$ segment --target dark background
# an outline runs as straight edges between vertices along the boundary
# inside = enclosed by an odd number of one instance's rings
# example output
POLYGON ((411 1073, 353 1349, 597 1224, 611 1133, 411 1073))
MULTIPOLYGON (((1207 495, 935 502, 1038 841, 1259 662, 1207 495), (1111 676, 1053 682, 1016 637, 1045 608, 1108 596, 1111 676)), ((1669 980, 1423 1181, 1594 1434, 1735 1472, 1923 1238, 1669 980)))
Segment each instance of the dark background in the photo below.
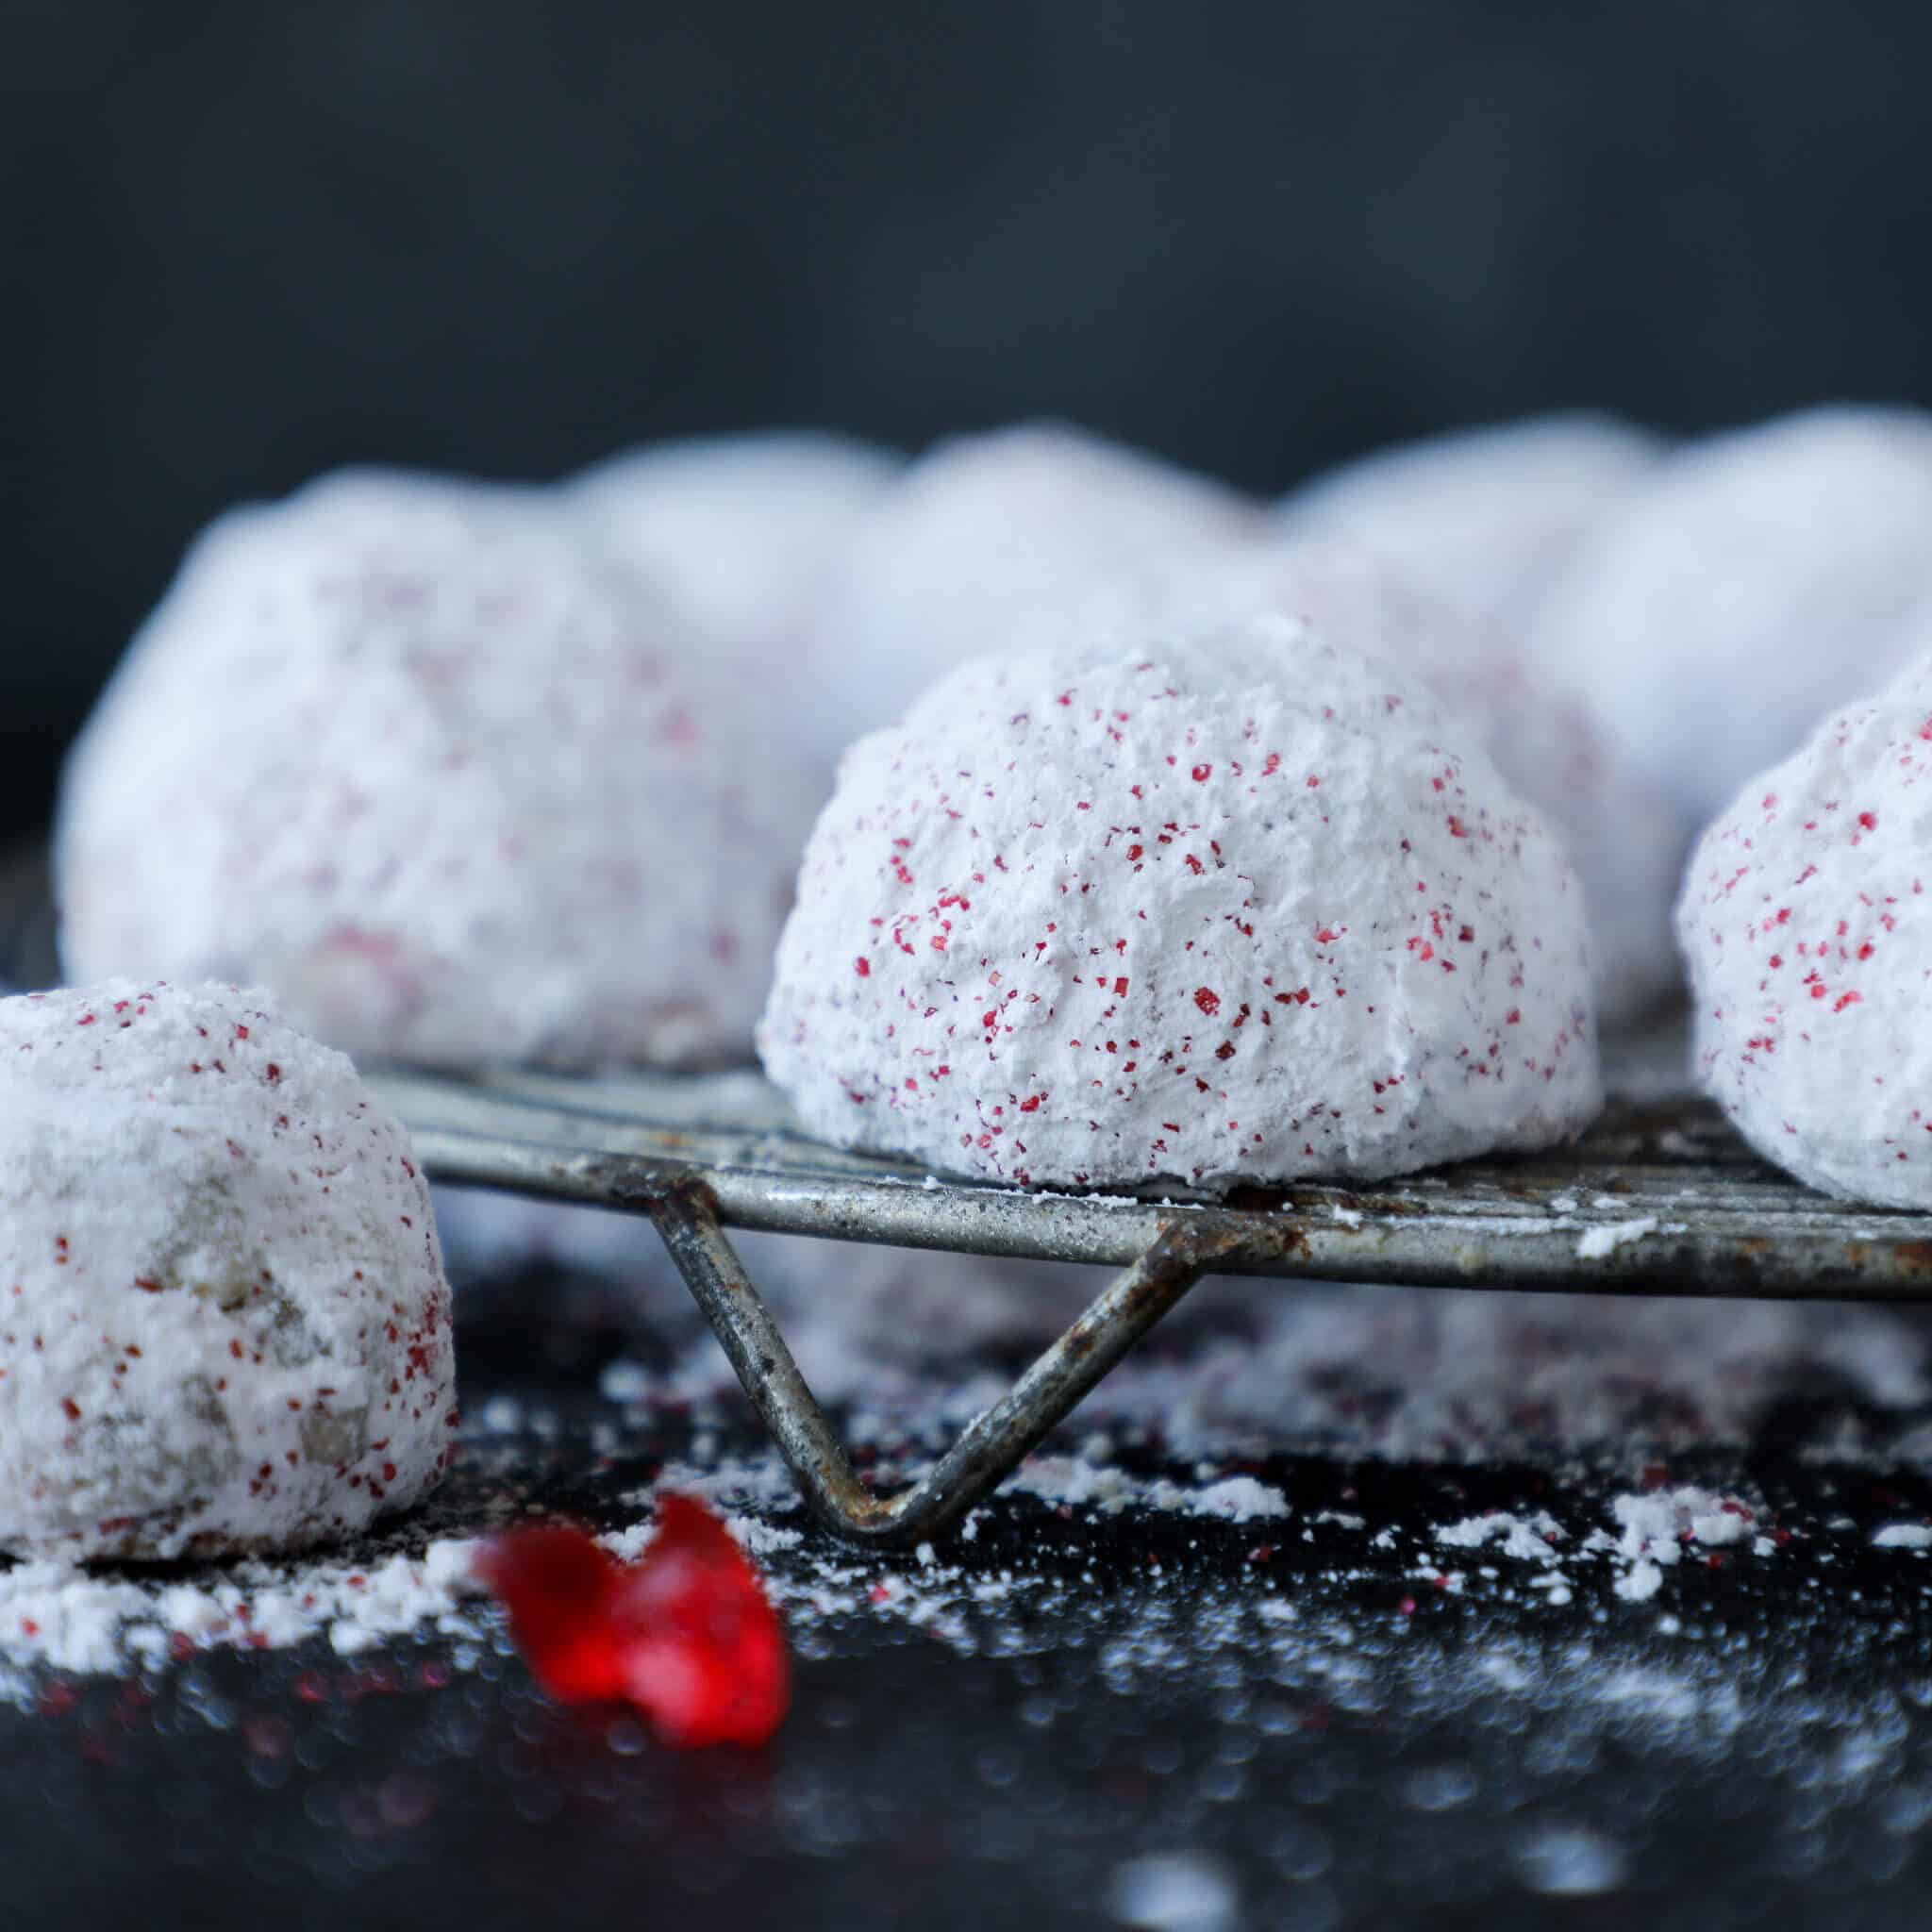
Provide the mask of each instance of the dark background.
POLYGON ((1030 412, 1058 411, 1268 491, 1368 443, 1454 424, 1588 401, 1688 429, 1844 394, 1926 398, 1932 149, 1925 97, 1932 9, 1780 0, 1552 8, 1545 0, 1340 0, 1263 7, 1004 0, 952 7, 611 0, 333 0, 316 7, 0 0, 0 832, 42 820, 59 754, 100 678, 198 525, 227 504, 354 458, 546 476, 637 439, 773 422, 834 424, 901 444, 1030 412))

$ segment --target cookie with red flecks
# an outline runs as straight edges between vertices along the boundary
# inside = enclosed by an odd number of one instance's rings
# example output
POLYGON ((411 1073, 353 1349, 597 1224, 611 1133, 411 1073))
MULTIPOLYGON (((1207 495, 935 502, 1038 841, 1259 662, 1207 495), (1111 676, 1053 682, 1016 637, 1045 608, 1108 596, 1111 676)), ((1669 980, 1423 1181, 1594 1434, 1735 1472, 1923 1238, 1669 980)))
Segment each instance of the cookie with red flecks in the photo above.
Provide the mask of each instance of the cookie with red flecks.
POLYGON ((1559 833, 1584 887, 1599 1019, 1605 1028, 1640 1023, 1680 990, 1680 962, 1671 930, 1684 841, 1677 814, 1614 733, 1529 649, 1522 627, 1500 615, 1481 616, 1385 559, 1373 541, 1328 535, 1292 535, 1197 556, 1158 587, 1130 582, 1120 593, 1142 610, 1164 606, 1171 615, 1219 608, 1238 616, 1263 609, 1303 619, 1320 634, 1377 658, 1463 719, 1457 741, 1483 746, 1508 785, 1559 833))
POLYGON ((1932 930, 1924 828, 1932 803, 1932 656, 1919 659, 1875 700, 1831 716, 1800 752, 1750 782, 1696 845, 1678 910, 1678 929, 1694 987, 1696 1069, 1703 1084, 1758 1152, 1812 1186, 1845 1197, 1907 1208, 1932 1208, 1932 1002, 1925 964, 1932 930))
POLYGON ((258 993, 124 981, 0 1001, 0 1549, 35 1556, 153 1557, 290 1547, 341 1537, 410 1504, 442 1475, 457 1423, 449 1299, 425 1186, 404 1131, 373 1098, 347 1059, 291 1028, 258 993))
POLYGON ((1433 707, 1399 690, 1385 669, 1285 619, 1261 618, 1205 639, 1047 648, 968 663, 914 705, 903 724, 856 745, 810 841, 758 1038, 766 1067, 812 1131, 843 1145, 905 1154, 944 1170, 1025 1184, 1099 1185, 1174 1180, 1214 1193, 1243 1180, 1386 1175, 1496 1148, 1547 1145, 1581 1128, 1601 1099, 1581 894, 1558 844, 1479 755, 1445 743, 1433 707))
POLYGON ((648 585, 537 494, 361 473, 325 481, 282 505, 225 518, 200 543, 134 647, 71 758, 55 852, 65 963, 76 980, 117 972, 263 982, 321 1037, 362 1056, 441 1064, 693 1064, 746 1053, 802 835, 821 788, 761 702, 691 638, 648 585))

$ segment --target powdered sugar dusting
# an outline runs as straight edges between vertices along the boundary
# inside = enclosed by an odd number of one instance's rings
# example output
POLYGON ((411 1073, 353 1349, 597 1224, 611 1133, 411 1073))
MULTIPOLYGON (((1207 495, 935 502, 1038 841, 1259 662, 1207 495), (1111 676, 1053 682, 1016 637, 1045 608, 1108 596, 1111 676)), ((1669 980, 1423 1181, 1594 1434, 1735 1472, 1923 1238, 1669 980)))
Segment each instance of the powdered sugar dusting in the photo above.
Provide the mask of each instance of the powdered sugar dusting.
MULTIPOLYGON (((1932 656, 1922 657, 1875 701, 1827 718, 1803 751, 1749 782, 1695 849, 1678 909, 1678 928, 1696 992, 1696 1067, 1701 1081, 1757 1150, 1810 1185, 1855 1199, 1907 1208, 1932 1208, 1932 1112, 1923 1100, 1927 1071, 1924 957, 1932 913, 1925 889, 1923 821, 1932 773, 1932 656)), ((1932 644, 1932 612, 1918 641, 1932 644)))
POLYGON ((1660 1224, 1656 1218, 1639 1218, 1590 1229, 1578 1239, 1575 1254, 1582 1259, 1603 1259, 1620 1247, 1657 1232, 1660 1224))
POLYGON ((538 499, 428 479, 358 474, 325 479, 284 504, 227 517, 204 537, 127 657, 71 758, 55 850, 65 963, 75 977, 122 973, 261 980, 319 1037, 363 1056, 451 1066, 683 1064, 742 1055, 748 1044, 805 825, 823 793, 805 752, 766 724, 767 685, 735 678, 648 582, 595 544, 587 526, 538 499))
POLYGON ((346 1059, 294 1030, 260 993, 119 981, 0 1002, 0 1548, 38 1555, 159 1557, 291 1546, 349 1533, 410 1504, 441 1476, 457 1424, 449 1301, 425 1185, 405 1132, 376 1103, 346 1059))
POLYGON ((1493 1148, 1546 1145, 1579 1129, 1601 1101, 1580 897, 1558 846, 1481 758, 1443 748, 1430 706, 1391 689, 1387 673, 1284 619, 1264 618, 1195 642, 1059 647, 966 666, 915 706, 901 727, 862 740, 842 763, 840 789, 812 836, 758 1039, 767 1068, 820 1137, 986 1178, 1081 1185, 1177 1178, 1218 1192, 1241 1178, 1388 1174, 1493 1148))

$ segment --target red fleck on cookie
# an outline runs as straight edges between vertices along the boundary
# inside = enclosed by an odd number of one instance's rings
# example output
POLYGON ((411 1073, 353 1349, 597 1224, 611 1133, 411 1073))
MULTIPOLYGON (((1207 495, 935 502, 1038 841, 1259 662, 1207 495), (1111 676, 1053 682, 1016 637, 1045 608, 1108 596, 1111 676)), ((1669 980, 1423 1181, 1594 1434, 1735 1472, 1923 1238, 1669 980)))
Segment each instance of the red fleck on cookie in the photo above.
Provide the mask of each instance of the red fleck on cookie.
POLYGON ((43 1556, 151 1557, 290 1547, 337 1538, 408 1506, 441 1478, 452 1452, 457 1420, 448 1294, 425 1186, 404 1131, 374 1100, 346 1058, 294 1031, 254 992, 115 980, 86 989, 0 1000, 0 1550, 43 1556))
POLYGON ((377 475, 330 478, 281 505, 224 519, 198 545, 97 710, 69 766, 56 847, 65 962, 77 981, 114 972, 264 982, 318 1035, 358 1055, 446 1065, 696 1063, 741 1057, 762 996, 804 824, 824 792, 765 706, 646 582, 608 555, 559 498, 377 475))
POLYGON ((1932 657, 1922 658, 1875 700, 1830 717, 1799 753, 1751 781, 1697 844, 1678 908, 1678 929, 1692 978, 1699 1077, 1747 1139, 1767 1158, 1812 1186, 1849 1198, 1906 1208, 1932 1208, 1932 1000, 1925 963, 1932 942, 1926 822, 1932 807, 1932 657))
POLYGON ((1274 610, 1307 622, 1318 635, 1384 660, 1406 686, 1427 691, 1457 722, 1454 741, 1482 746, 1507 783, 1559 833, 1583 885, 1599 1022, 1606 1027, 1639 1021, 1678 991, 1681 973, 1670 924, 1680 873, 1683 835, 1677 814, 1616 737, 1571 692, 1554 669, 1533 659, 1520 623, 1498 614, 1485 618, 1383 561, 1373 540, 1294 535, 1200 562, 1167 591, 1177 609, 1274 610))
POLYGON ((812 1131, 841 1144, 908 1155, 943 1170, 1027 1183, 1093 1185, 1173 1178, 1217 1192, 1243 1179, 1391 1174, 1498 1147, 1547 1145, 1587 1123, 1600 1100, 1581 897, 1559 846, 1482 758, 1443 742, 1433 707, 1400 691, 1385 669, 1281 618, 1261 618, 1194 642, 1073 645, 968 663, 916 703, 902 724, 856 745, 811 841, 759 1035, 765 1064, 812 1131))

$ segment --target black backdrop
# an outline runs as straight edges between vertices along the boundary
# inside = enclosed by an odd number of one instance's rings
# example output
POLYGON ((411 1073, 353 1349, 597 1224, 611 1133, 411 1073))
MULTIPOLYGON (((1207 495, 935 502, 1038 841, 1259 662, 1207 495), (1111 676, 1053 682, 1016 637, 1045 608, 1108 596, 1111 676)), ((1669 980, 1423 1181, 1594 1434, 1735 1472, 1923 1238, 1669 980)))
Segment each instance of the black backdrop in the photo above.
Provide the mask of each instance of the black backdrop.
POLYGON ((1369 441, 1584 400, 1689 429, 1838 394, 1926 398, 1932 139, 1925 113, 1932 9, 1760 0, 1553 7, 1544 0, 1293 0, 1257 8, 1167 0, 886 0, 821 8, 775 0, 330 0, 315 7, 114 0, 0 0, 0 830, 43 819, 59 750, 192 529, 225 504, 357 457, 542 476, 644 437, 774 422, 839 424, 899 443, 1030 412, 1058 411, 1268 490, 1369 441))

